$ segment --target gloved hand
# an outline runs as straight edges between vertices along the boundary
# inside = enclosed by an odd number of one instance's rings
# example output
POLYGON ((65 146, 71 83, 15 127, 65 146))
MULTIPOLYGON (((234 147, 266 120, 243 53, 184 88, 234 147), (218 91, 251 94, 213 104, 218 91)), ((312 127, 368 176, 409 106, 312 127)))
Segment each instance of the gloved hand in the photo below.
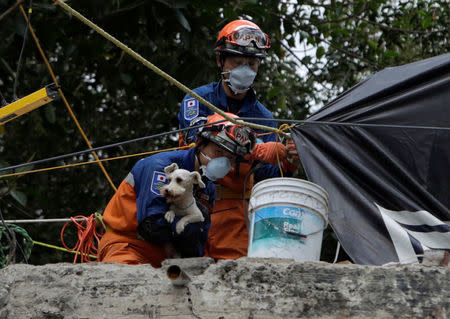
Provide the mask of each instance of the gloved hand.
POLYGON ((281 162, 287 160, 287 151, 285 146, 280 142, 268 142, 256 144, 251 154, 249 159, 256 160, 274 165, 278 164, 278 160, 281 162), (278 158, 276 157, 278 152, 278 158))
POLYGON ((287 153, 286 160, 282 162, 283 169, 292 172, 296 171, 299 167, 301 162, 294 142, 292 139, 289 139, 286 145, 286 149, 287 153))
POLYGON ((204 251, 203 244, 207 241, 208 235, 209 230, 211 223, 209 212, 206 206, 202 204, 199 200, 196 200, 196 203, 202 214, 204 218, 204 221, 195 223, 187 224, 184 230, 179 234, 177 234, 175 229, 176 223, 182 218, 177 216, 172 224, 171 224, 173 236, 173 244, 175 248, 180 254, 182 258, 195 257, 200 257, 204 255, 204 251))
POLYGON ((156 214, 146 217, 138 226, 138 233, 140 237, 149 242, 154 244, 161 245, 169 242, 173 239, 172 232, 170 226, 167 222, 162 214, 156 214))
POLYGON ((155 214, 145 218, 138 226, 138 233, 141 238, 151 243, 164 246, 172 243, 176 251, 182 258, 193 257, 200 257, 204 255, 204 250, 203 245, 207 240, 211 221, 208 208, 198 200, 195 201, 201 211, 205 220, 202 222, 193 223, 186 225, 185 229, 179 234, 176 233, 176 224, 183 216, 176 216, 174 221, 169 224, 165 219, 163 214, 155 214))

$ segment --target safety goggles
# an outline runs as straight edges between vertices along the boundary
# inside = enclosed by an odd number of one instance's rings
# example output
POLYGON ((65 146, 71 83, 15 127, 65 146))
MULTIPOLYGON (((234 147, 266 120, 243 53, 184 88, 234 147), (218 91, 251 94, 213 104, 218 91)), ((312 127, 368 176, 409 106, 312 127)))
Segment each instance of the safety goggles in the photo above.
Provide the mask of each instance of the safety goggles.
POLYGON ((270 41, 268 36, 260 30, 256 29, 246 28, 242 28, 228 35, 224 39, 225 43, 230 43, 234 45, 237 45, 245 47, 250 45, 252 42, 260 49, 270 49, 270 41))

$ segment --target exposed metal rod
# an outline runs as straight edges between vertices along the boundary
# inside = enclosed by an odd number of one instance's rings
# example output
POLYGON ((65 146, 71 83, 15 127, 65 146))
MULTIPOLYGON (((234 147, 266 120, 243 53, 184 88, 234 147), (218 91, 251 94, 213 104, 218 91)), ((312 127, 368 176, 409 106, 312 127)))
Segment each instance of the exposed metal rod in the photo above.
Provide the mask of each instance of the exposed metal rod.
POLYGON ((167 268, 167 269, 166 273, 168 277, 173 285, 179 287, 184 286, 191 280, 189 276, 182 270, 180 266, 176 265, 172 265, 167 268))
MULTIPOLYGON (((5 220, 5 223, 19 224, 24 223, 43 223, 62 222, 68 222, 73 220, 70 218, 60 218, 58 219, 35 219, 11 220, 5 220)), ((78 221, 82 221, 86 219, 82 218, 75 218, 74 220, 78 221)))

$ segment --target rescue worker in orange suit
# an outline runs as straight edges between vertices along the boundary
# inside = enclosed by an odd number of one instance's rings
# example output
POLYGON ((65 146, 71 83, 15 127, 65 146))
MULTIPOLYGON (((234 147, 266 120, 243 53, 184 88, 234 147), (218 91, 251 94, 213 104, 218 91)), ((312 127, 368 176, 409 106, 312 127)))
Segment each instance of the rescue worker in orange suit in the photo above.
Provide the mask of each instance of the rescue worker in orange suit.
MULTIPOLYGON (((233 113, 240 117, 268 119, 273 119, 271 112, 257 99, 252 86, 260 65, 270 47, 269 37, 255 24, 246 20, 236 20, 225 25, 218 35, 214 50, 216 54, 216 62, 221 72, 221 80, 193 89, 196 93, 223 111, 233 113)), ((217 192, 214 212, 211 216, 212 223, 209 234, 206 255, 218 259, 235 259, 247 255, 248 235, 245 217, 246 205, 242 199, 249 199, 249 194, 254 182, 268 178, 281 176, 279 166, 266 164, 257 169, 244 185, 246 178, 255 162, 250 161, 236 164, 227 176, 215 183, 217 192)), ((178 115, 180 128, 186 128, 203 123, 208 115, 214 112, 188 94, 181 103, 178 115)), ((257 148, 254 152, 254 159, 259 157, 262 162, 273 163, 279 145, 273 148, 276 138, 275 134, 261 135, 263 145, 257 144, 257 148)), ((300 162, 293 140, 289 140, 285 148, 286 156, 280 161, 284 176, 291 176, 299 168, 300 162)), ((180 145, 186 145, 196 140, 196 130, 192 129, 180 135, 180 145)), ((277 128, 275 121, 251 120, 251 122, 277 128)), ((256 133, 265 133, 261 131, 256 133)))
POLYGON ((105 209, 103 216, 103 220, 107 227, 107 231, 102 237, 99 244, 99 261, 106 262, 115 262, 129 264, 150 264, 155 267, 160 267, 163 260, 172 256, 173 251, 166 249, 171 246, 183 257, 196 257, 203 256, 204 252, 203 246, 206 241, 210 223, 209 213, 214 203, 215 195, 215 188, 211 180, 222 178, 227 174, 236 160, 251 152, 256 138, 252 132, 244 127, 239 127, 229 122, 220 126, 210 125, 196 141, 196 146, 188 150, 179 150, 159 153, 138 161, 123 181, 105 209), (180 168, 200 172, 206 188, 197 188, 194 195, 197 204, 205 217, 205 222, 188 224, 183 232, 179 234, 175 231, 175 226, 180 217, 176 217, 172 223, 168 223, 164 217, 169 207, 165 199, 160 193, 161 186, 165 184, 165 178, 164 167, 176 162, 180 168))

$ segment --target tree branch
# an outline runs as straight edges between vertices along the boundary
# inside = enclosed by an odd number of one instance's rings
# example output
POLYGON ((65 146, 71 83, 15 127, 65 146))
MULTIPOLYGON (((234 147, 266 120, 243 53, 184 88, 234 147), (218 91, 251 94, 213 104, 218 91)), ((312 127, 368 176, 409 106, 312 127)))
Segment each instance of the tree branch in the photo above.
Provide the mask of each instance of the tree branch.
MULTIPOLYGON (((381 66, 381 65, 366 59, 365 58, 345 49, 340 47, 333 43, 328 41, 321 37, 319 37, 319 40, 322 41, 327 44, 346 55, 350 56, 368 64, 380 70, 381 66)), ((311 31, 307 30, 302 26, 297 23, 296 21, 292 21, 285 18, 285 16, 274 14, 277 16, 284 21, 285 21, 289 22, 293 24, 300 30, 302 30, 306 32, 313 37, 315 37, 315 36, 311 31)), ((314 28, 314 25, 307 25, 309 26, 313 26, 314 28)))
POLYGON ((23 1, 24 0, 20 0, 18 1, 13 5, 9 8, 3 13, 0 16, 0 21, 9 14, 17 8, 23 1))
POLYGON ((109 16, 119 14, 128 11, 130 11, 145 4, 145 1, 138 1, 122 8, 118 9, 114 11, 112 11, 106 14, 106 16, 109 16))
POLYGON ((304 66, 305 66, 309 73, 315 78, 316 76, 313 71, 309 68, 309 66, 300 59, 292 50, 292 49, 285 44, 279 39, 278 39, 280 43, 292 56, 304 66))

